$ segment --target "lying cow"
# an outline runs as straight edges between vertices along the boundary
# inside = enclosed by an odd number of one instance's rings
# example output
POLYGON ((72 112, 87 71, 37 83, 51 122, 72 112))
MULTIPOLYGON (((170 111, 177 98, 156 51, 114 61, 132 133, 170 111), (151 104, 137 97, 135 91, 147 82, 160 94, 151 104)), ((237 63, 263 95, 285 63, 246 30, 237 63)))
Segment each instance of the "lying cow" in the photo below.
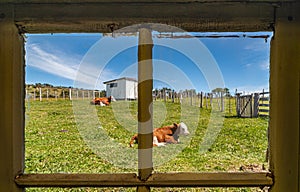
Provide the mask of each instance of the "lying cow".
MULTIPOLYGON (((173 143, 174 144, 179 143, 179 135, 188 135, 190 134, 186 125, 182 122, 178 124, 174 123, 173 125, 161 127, 162 128, 155 128, 153 131, 153 146, 163 146, 169 143, 173 143)), ((131 139, 130 143, 130 147, 134 147, 133 146, 134 143, 138 143, 138 134, 135 134, 131 139)))
POLYGON ((91 104, 103 106, 107 106, 110 105, 111 102, 116 100, 111 96, 109 97, 104 97, 94 98, 91 102, 91 104))

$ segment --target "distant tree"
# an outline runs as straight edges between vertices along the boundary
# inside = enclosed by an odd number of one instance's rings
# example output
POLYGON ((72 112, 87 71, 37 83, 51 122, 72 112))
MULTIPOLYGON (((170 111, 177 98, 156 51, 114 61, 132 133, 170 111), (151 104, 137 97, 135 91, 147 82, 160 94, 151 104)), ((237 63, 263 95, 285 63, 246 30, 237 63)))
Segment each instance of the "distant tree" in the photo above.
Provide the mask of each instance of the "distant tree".
POLYGON ((231 96, 230 92, 228 88, 224 88, 224 92, 226 97, 231 97, 231 96))
POLYGON ((100 97, 106 97, 106 90, 101 90, 100 95, 100 97))
POLYGON ((46 83, 45 83, 40 86, 45 87, 52 88, 53 86, 53 85, 46 83))
POLYGON ((42 84, 41 83, 37 83, 36 82, 35 87, 42 87, 42 84))
POLYGON ((226 96, 230 96, 230 93, 228 88, 216 88, 212 90, 212 94, 216 96, 217 97, 226 96))

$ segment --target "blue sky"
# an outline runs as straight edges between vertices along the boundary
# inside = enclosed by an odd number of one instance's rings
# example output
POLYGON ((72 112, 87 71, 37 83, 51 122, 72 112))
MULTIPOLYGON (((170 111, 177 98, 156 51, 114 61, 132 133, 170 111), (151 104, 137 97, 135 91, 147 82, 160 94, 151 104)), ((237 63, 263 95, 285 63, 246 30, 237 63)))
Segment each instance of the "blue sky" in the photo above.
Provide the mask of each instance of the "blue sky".
MULTIPOLYGON (((190 89, 194 89, 207 92, 216 87, 223 86, 228 87, 233 94, 236 88, 239 92, 253 92, 262 91, 262 89, 268 90, 269 85, 269 63, 270 41, 272 33, 254 33, 271 35, 268 39, 243 37, 237 38, 178 38, 174 39, 168 38, 153 38, 155 44, 153 51, 154 88, 161 88, 167 86, 175 90, 190 89)), ((42 83, 48 83, 57 86, 68 86, 92 89, 104 89, 103 81, 106 81, 124 76, 137 78, 137 48, 138 40, 137 36, 115 37, 104 36, 100 34, 27 34, 26 45, 26 75, 25 80, 27 84, 42 83)))

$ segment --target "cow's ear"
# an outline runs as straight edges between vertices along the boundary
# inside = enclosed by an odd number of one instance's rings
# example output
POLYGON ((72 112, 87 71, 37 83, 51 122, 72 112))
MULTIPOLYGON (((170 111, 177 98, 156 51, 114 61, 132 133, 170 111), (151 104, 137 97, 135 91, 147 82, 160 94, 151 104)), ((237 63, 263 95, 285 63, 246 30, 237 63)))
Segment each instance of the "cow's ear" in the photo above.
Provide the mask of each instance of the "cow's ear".
POLYGON ((174 127, 176 127, 177 129, 178 125, 179 124, 174 123, 173 122, 174 127))

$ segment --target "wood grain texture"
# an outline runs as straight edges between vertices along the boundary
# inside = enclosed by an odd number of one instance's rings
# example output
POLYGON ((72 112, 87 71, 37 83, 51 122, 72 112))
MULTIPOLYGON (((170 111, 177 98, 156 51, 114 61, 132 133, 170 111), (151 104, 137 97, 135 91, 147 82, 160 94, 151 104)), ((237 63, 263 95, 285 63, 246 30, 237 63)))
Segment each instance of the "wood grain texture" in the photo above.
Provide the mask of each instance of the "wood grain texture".
MULTIPOLYGON (((15 20, 21 31, 31 33, 66 32, 111 32, 127 26, 144 23, 160 23, 174 26, 187 31, 272 31, 271 27, 274 20, 274 5, 268 2, 256 3, 237 3, 229 2, 221 3, 217 2, 207 3, 176 3, 172 2, 156 3, 142 3, 135 2, 131 3, 80 3, 56 4, 52 3, 46 4, 15 4, 15 20)), ((164 31, 167 29, 160 29, 164 31)))
POLYGON ((132 173, 124 174, 26 174, 18 176, 15 180, 18 185, 24 187, 43 187, 47 186, 49 187, 53 186, 62 187, 78 187, 91 186, 98 187, 117 186, 130 187, 137 186, 160 187, 209 187, 230 187, 228 186, 237 187, 250 186, 254 187, 265 186, 271 186, 273 183, 272 177, 270 177, 270 173, 265 172, 259 173, 232 172, 230 173, 201 173, 186 172, 182 173, 153 173, 147 181, 143 181, 139 180, 137 175, 132 173))

